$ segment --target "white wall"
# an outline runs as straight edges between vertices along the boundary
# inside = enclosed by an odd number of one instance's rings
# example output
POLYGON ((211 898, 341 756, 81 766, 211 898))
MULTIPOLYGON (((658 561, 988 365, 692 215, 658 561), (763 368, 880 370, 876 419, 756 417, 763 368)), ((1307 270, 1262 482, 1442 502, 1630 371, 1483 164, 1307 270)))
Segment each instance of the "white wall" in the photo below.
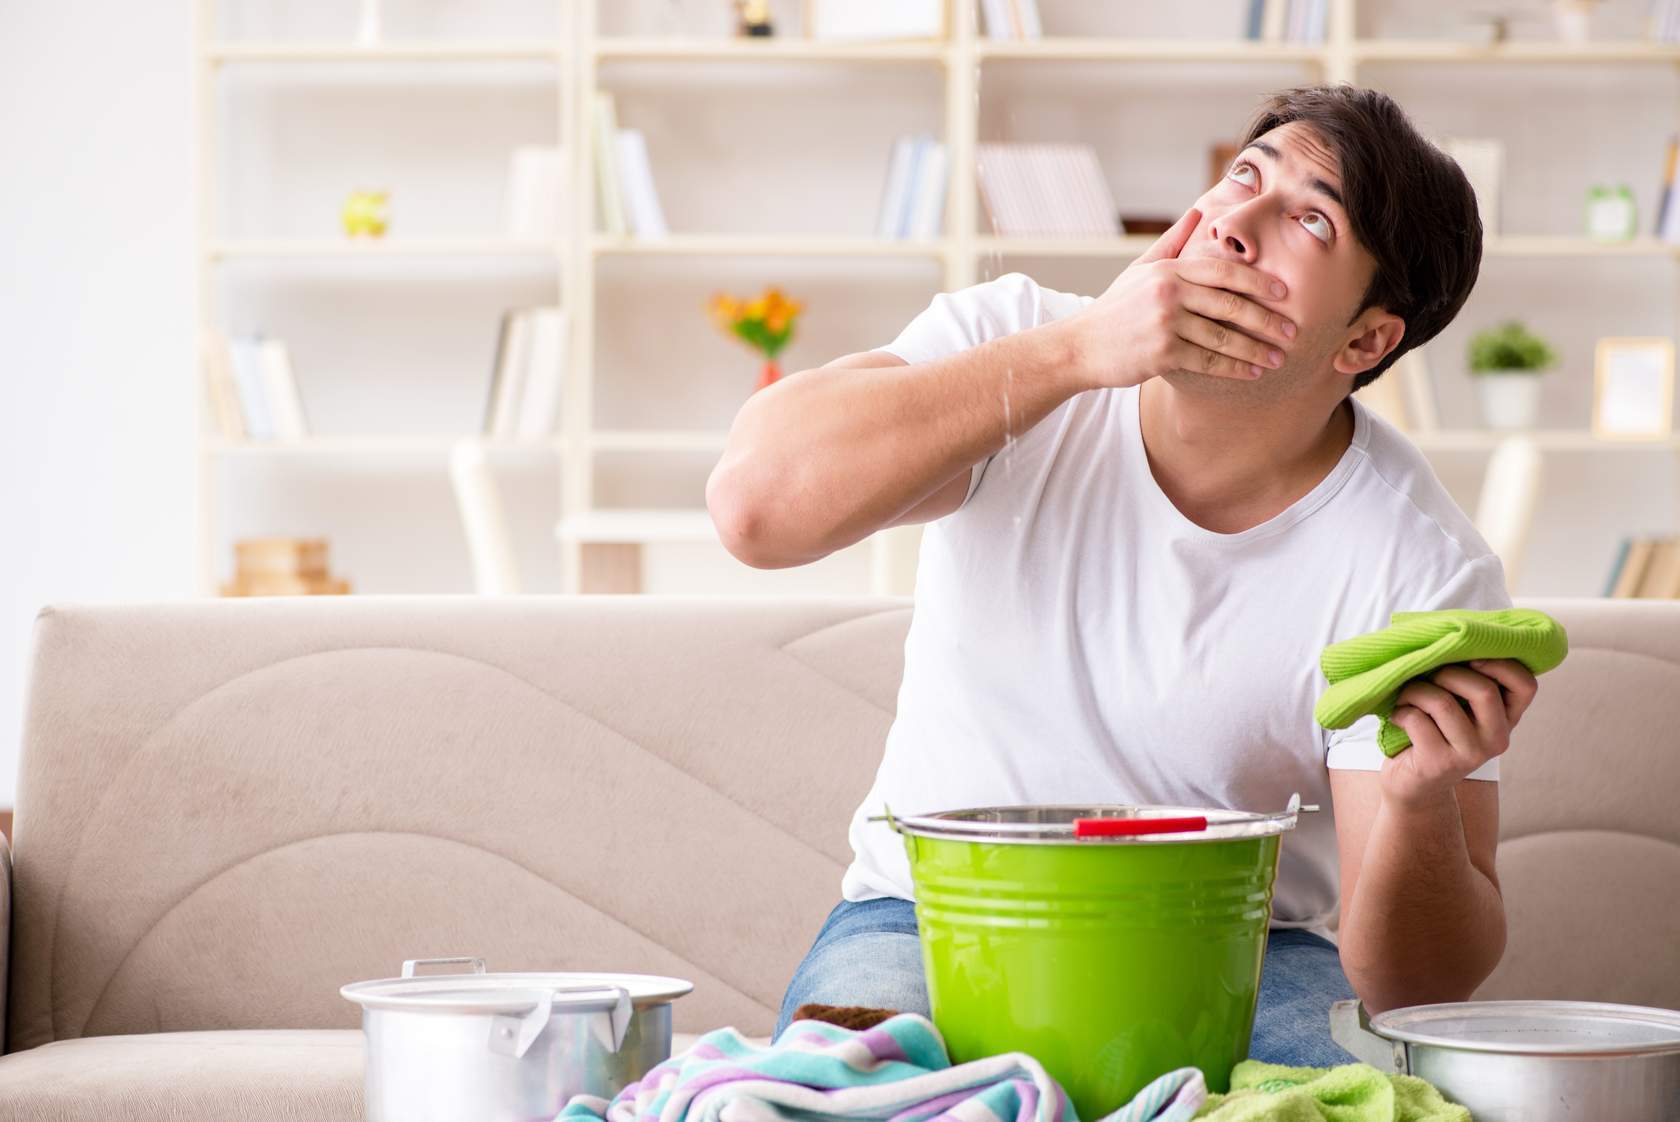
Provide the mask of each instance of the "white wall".
POLYGON ((12 805, 32 616, 42 604, 64 600, 174 597, 189 593, 193 580, 194 426, 189 370, 193 319, 189 4, 184 0, 154 0, 144 5, 13 3, 0 8, 0 318, 0 805, 12 805))

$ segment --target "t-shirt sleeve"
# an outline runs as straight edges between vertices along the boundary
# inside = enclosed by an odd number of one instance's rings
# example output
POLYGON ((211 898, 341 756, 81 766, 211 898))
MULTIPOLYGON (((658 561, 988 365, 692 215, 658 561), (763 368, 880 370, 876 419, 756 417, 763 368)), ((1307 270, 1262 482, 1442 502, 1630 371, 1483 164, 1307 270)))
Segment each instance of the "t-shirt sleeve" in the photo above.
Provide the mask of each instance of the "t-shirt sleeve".
MULTIPOLYGON (((939 294, 891 342, 880 348, 912 364, 930 362, 1040 324, 1045 318, 1040 287, 1023 273, 1014 272, 952 292, 939 294)), ((964 506, 978 488, 991 457, 972 465, 964 506)))
MULTIPOLYGON (((1489 553, 1466 563, 1434 594, 1419 608, 1402 610, 1500 610, 1512 607, 1501 562, 1496 555, 1489 553)), ((1368 714, 1344 729, 1328 731, 1326 762, 1329 769, 1379 770, 1386 760, 1376 742, 1380 720, 1373 714, 1368 714)), ((1472 773, 1468 778, 1495 781, 1500 777, 1497 756, 1472 773)))

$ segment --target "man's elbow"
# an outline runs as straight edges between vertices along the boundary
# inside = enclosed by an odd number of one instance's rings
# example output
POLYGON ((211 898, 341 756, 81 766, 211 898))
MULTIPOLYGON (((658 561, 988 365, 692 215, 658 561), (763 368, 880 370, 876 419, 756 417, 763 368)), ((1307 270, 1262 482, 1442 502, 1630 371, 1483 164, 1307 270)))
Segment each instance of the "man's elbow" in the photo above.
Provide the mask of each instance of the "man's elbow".
POLYGON ((780 549, 764 499, 740 478, 740 472, 725 461, 717 466, 708 478, 705 492, 707 509, 721 542, 731 555, 749 566, 762 569, 782 568, 801 563, 780 549))

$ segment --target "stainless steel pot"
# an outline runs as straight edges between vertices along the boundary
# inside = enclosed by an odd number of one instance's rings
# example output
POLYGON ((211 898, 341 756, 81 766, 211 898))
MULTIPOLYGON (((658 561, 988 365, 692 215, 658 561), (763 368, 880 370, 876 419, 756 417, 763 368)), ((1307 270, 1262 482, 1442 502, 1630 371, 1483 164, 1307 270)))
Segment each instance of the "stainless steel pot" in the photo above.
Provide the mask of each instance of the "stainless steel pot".
POLYGON ((1369 1017, 1357 1001, 1336 1002, 1330 1013, 1332 1038, 1356 1057, 1379 1068, 1418 1076, 1470 1111, 1476 1122, 1575 1122, 1588 1119, 1621 1122, 1667 1122, 1680 1117, 1680 1012, 1639 1006, 1563 1001, 1480 1001, 1407 1007, 1369 1017))
POLYGON ((586 1093, 609 1098, 671 1055, 671 1001, 693 990, 691 983, 678 979, 634 974, 487 973, 482 957, 454 957, 406 961, 400 977, 344 985, 340 994, 362 1006, 366 1048, 365 1115, 369 1122, 518 1122, 553 1118, 573 1094, 586 1093), (417 976, 419 968, 465 964, 471 972, 417 976))

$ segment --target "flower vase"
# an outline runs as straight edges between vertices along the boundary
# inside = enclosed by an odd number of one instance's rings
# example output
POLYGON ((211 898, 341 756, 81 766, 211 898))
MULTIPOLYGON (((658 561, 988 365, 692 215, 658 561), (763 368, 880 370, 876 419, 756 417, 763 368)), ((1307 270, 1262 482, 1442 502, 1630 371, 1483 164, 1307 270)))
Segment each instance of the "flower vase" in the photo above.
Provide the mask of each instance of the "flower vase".
POLYGON ((771 358, 765 360, 756 389, 762 389, 779 380, 782 375, 778 362, 771 358))

